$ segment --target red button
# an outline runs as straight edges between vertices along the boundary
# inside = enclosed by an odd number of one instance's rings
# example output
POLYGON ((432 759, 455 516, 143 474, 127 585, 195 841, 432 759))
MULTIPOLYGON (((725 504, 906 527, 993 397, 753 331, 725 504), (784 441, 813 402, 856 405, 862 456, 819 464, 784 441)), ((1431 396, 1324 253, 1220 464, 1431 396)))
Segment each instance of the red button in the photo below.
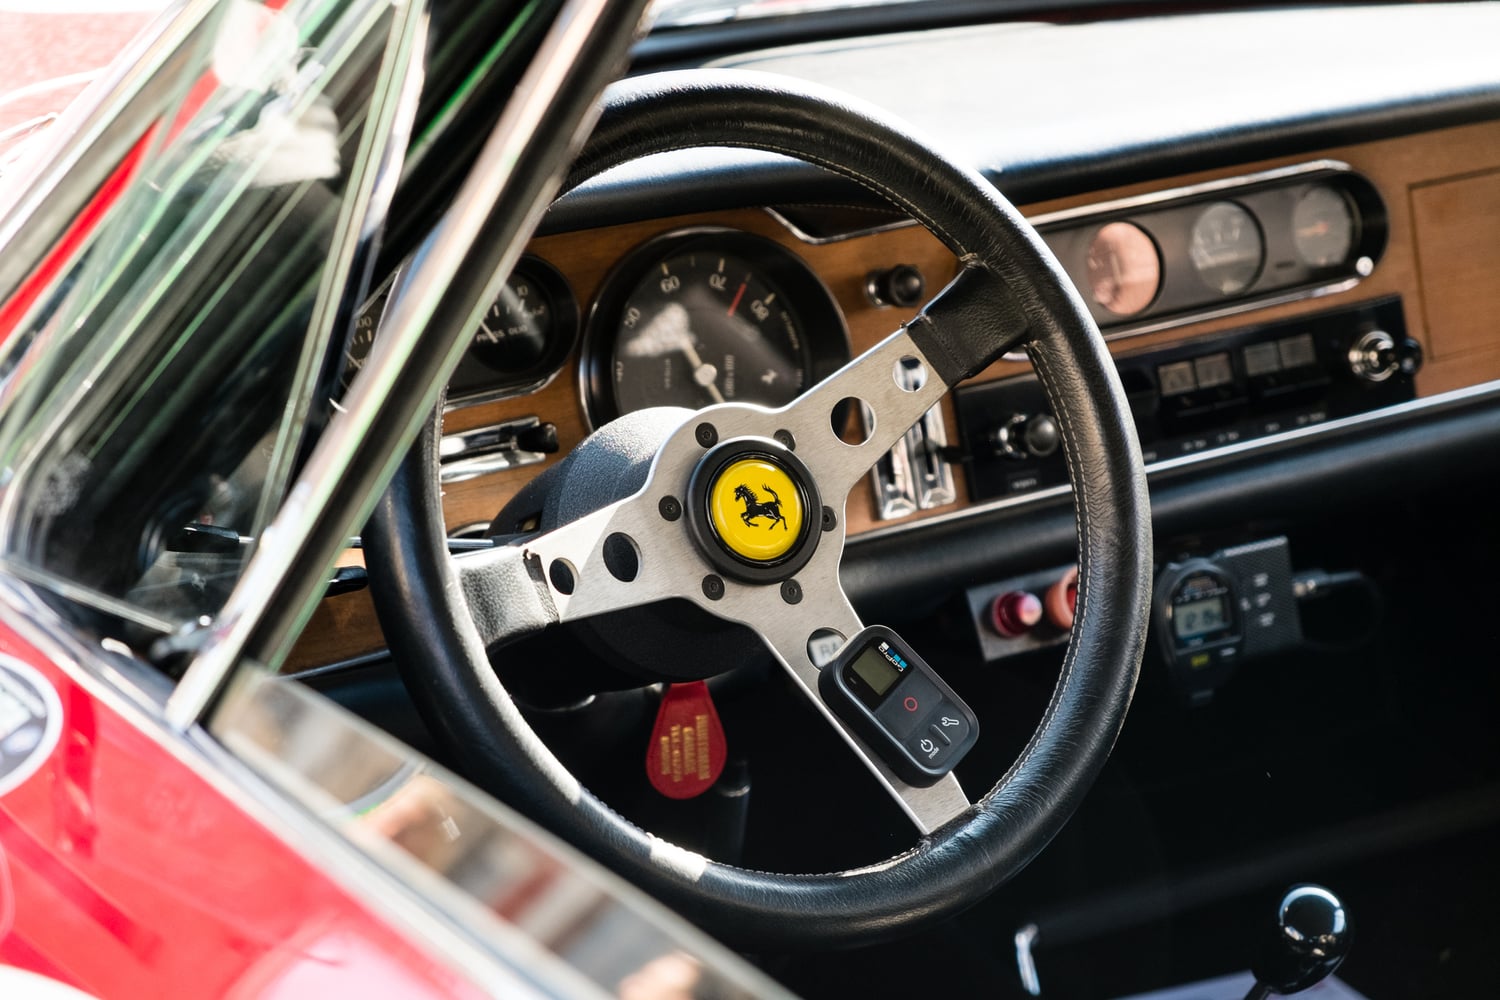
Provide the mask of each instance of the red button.
POLYGON ((904 699, 904 707, 909 712, 915 712, 919 707, 917 699, 909 696, 904 699))

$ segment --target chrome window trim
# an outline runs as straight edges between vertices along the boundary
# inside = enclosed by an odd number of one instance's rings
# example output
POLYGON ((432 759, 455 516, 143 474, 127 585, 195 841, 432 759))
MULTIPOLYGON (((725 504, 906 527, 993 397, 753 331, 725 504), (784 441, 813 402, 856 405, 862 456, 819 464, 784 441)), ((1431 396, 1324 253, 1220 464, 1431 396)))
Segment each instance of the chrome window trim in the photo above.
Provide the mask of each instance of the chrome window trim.
MULTIPOLYGON (((1144 466, 1148 479, 1172 470, 1218 464, 1347 431, 1396 423, 1408 417, 1490 401, 1500 402, 1500 378, 1476 385, 1367 412, 1182 456, 1157 461, 1144 466)), ((848 539, 851 545, 892 537, 912 530, 944 524, 1066 496, 1072 491, 1067 484, 971 504, 960 509, 865 531, 848 539)))

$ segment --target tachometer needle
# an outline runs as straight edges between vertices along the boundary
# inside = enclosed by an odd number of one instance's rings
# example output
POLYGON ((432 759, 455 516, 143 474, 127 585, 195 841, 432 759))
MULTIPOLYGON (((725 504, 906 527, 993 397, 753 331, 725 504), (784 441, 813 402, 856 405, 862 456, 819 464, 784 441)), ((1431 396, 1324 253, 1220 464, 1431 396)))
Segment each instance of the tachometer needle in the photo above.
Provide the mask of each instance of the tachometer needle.
POLYGON ((728 309, 727 315, 733 317, 742 298, 748 286, 748 277, 738 288, 728 309))

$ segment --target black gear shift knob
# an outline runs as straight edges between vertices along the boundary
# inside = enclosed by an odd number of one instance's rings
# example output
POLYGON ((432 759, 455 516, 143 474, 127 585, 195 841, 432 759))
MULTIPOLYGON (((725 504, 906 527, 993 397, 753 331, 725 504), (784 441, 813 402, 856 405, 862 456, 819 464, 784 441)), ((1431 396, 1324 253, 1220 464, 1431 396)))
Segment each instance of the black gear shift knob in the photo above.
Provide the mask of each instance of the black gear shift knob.
POLYGON ((1264 942, 1252 970, 1257 980, 1256 988, 1251 991, 1250 998, 1297 993, 1314 985, 1333 972, 1346 956, 1353 937, 1352 923, 1341 901, 1328 889, 1313 884, 1298 884, 1289 889, 1281 900, 1273 933, 1264 942))

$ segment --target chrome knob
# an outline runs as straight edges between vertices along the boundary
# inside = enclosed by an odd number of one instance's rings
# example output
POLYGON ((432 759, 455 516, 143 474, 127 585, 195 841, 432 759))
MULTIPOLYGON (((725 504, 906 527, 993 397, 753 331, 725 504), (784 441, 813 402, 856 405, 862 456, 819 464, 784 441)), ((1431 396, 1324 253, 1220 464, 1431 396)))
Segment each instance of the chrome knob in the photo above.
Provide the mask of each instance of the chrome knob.
POLYGON ((1399 364, 1395 341, 1388 332, 1376 329, 1363 333, 1349 349, 1348 361, 1351 371, 1358 377, 1367 381, 1377 383, 1385 381, 1397 371, 1399 364))

